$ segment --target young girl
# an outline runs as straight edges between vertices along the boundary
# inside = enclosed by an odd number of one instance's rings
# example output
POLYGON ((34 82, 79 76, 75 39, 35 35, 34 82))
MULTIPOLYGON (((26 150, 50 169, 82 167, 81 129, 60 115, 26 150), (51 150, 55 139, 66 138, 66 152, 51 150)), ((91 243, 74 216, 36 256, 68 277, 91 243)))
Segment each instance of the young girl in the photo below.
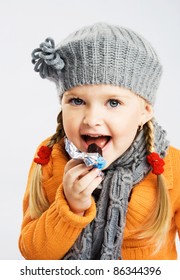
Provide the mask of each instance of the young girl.
POLYGON ((153 112, 153 107, 157 90, 162 72, 162 67, 156 53, 150 44, 143 38, 131 30, 117 26, 100 23, 91 26, 87 26, 73 33, 56 47, 52 39, 47 38, 32 54, 35 71, 39 73, 42 78, 48 78, 56 83, 62 109, 57 118, 57 129, 55 134, 41 143, 38 148, 31 167, 23 203, 23 220, 19 244, 21 252, 25 259, 139 259, 176 259, 175 234, 180 232, 180 152, 169 145, 165 132, 154 119, 153 112), (82 159, 71 158, 65 145, 65 138, 69 145, 69 150, 73 146, 79 154, 85 155, 90 144, 95 143, 102 151, 102 155, 106 163, 101 171, 96 167, 86 165, 82 159))

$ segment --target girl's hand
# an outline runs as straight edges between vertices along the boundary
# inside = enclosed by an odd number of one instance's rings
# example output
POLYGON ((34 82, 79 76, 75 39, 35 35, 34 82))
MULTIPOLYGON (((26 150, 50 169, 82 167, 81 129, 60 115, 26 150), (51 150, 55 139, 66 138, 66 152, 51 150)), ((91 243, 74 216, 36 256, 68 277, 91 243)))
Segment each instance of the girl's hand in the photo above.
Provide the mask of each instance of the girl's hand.
POLYGON ((78 160, 71 159, 66 165, 65 167, 63 179, 63 187, 65 196, 68 203, 70 207, 71 211, 79 215, 83 215, 85 210, 87 210, 91 205, 91 195, 95 188, 101 183, 102 179, 102 177, 98 175, 100 171, 99 169, 90 167, 86 167, 86 166, 82 161, 78 160))

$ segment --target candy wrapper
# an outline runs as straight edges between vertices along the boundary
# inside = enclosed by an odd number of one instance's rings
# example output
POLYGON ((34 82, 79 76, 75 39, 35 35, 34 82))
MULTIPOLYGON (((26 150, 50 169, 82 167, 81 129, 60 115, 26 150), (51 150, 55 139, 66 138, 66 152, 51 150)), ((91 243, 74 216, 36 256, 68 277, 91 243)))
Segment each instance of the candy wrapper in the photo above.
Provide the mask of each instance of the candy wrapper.
POLYGON ((101 153, 101 148, 99 147, 94 143, 88 147, 88 152, 82 152, 78 150, 72 142, 70 142, 66 137, 65 139, 65 148, 70 157, 74 159, 79 159, 83 160, 87 167, 88 166, 92 166, 99 169, 103 169, 105 167, 106 163, 106 162, 102 156, 101 153), (94 149, 95 151, 95 152, 93 151, 94 149), (94 144, 94 148, 93 146, 94 144))

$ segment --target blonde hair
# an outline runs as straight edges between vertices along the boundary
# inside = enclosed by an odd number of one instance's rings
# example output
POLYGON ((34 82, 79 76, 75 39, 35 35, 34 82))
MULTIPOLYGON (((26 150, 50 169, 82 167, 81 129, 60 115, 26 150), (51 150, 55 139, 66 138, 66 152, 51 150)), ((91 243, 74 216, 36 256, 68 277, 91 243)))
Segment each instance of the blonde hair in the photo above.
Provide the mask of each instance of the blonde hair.
MULTIPOLYGON (((138 229, 136 235, 135 233, 136 238, 141 239, 147 238, 147 241, 150 245, 153 242, 156 247, 155 253, 158 251, 165 241, 166 239, 166 235, 170 227, 171 219, 171 210, 169 196, 167 189, 167 184, 163 175, 164 174, 159 174, 161 175, 157 175, 157 189, 156 187, 157 193, 157 198, 155 202, 154 206, 150 214, 147 218, 144 225, 138 229)), ((146 134, 147 151, 150 153, 154 151, 154 127, 152 122, 150 119, 144 126, 144 127, 146 134)))
MULTIPOLYGON (((171 216, 169 199, 167 189, 166 183, 163 174, 157 176, 157 199, 153 208, 153 210, 147 219, 144 225, 138 229, 134 235, 136 238, 141 239, 147 238, 149 243, 153 242, 156 246, 156 252, 160 248, 169 228, 171 216)), ((31 182, 30 191, 29 203, 29 207, 31 218, 38 218, 42 213, 48 209, 49 204, 43 192, 42 187, 41 176, 42 178, 41 169, 41 165, 37 164, 34 169, 34 171, 31 182)), ((154 127, 151 120, 145 124, 143 129, 145 130, 146 135, 147 151, 150 153, 154 151, 154 127)), ((52 147, 54 144, 59 142, 64 136, 63 124, 62 119, 62 112, 60 112, 57 118, 57 127, 56 132, 51 138, 47 146, 52 147)))
MULTIPOLYGON (((32 175, 30 184, 29 203, 29 210, 31 218, 34 219, 40 217, 42 213, 48 209, 49 205, 48 201, 45 196, 42 187, 42 177, 41 166, 40 164, 36 164, 34 168, 34 171, 32 175)), ((64 137, 64 133, 62 119, 62 111, 58 114, 57 121, 57 127, 56 132, 51 138, 48 144, 46 145, 49 147, 53 147, 53 145, 57 143, 64 137)))

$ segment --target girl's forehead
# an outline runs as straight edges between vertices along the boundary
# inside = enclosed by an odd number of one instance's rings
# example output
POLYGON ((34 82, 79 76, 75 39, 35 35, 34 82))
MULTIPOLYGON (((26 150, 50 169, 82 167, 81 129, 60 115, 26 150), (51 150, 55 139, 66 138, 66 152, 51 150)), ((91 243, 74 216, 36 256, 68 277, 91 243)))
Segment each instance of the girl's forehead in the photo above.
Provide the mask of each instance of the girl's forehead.
POLYGON ((130 97, 134 96, 135 94, 131 91, 130 90, 119 86, 109 85, 99 84, 101 85, 85 85, 74 87, 70 89, 64 93, 64 96, 73 95, 83 95, 88 97, 89 96, 95 96, 100 95, 107 96, 111 95, 115 96, 130 97))

